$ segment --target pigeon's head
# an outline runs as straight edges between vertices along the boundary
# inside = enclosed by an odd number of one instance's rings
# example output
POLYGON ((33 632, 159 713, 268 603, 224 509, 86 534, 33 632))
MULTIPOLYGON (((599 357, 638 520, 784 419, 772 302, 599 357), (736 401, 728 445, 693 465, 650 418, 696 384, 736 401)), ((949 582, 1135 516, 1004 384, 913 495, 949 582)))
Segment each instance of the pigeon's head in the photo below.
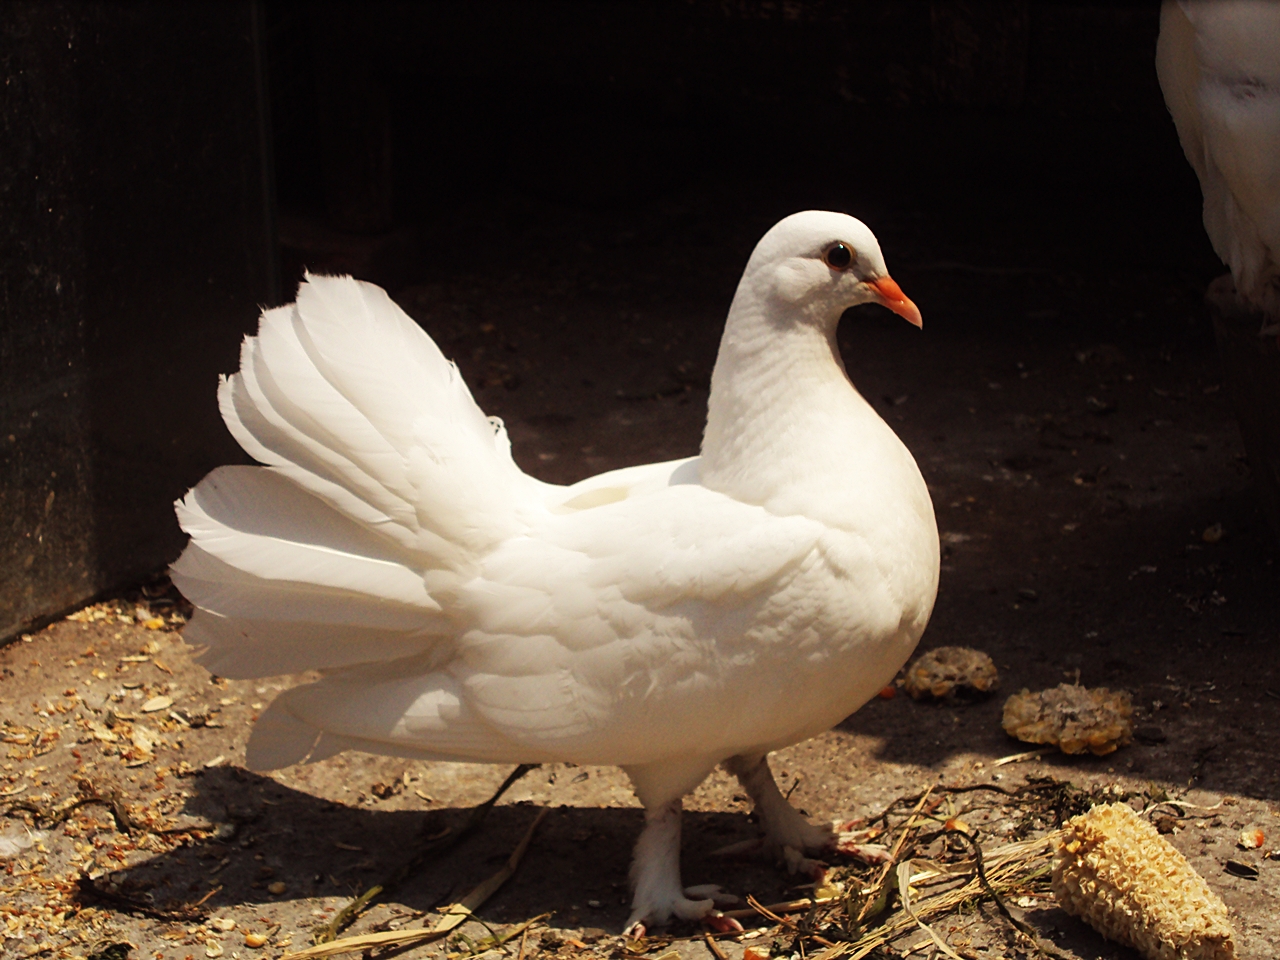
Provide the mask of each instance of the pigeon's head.
POLYGON ((832 328, 845 309, 869 302, 883 305, 918 327, 922 325, 921 312, 889 276, 875 235, 860 221, 845 214, 823 211, 805 211, 786 217, 765 234, 753 252, 743 278, 757 296, 787 308, 785 312, 793 317, 797 312, 812 321, 832 328))

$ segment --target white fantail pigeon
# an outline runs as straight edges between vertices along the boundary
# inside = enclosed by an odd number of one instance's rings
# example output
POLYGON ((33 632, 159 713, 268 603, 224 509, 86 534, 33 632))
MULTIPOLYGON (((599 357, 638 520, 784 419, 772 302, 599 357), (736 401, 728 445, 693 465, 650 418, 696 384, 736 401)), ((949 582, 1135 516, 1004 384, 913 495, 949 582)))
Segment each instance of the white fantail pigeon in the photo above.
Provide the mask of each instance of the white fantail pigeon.
POLYGON ((1160 83, 1187 158, 1197 173, 1202 188, 1204 225, 1216 252, 1230 268, 1240 296, 1264 316, 1264 332, 1280 334, 1280 3, 1275 0, 1164 0, 1156 63, 1160 83))
POLYGON ((485 416, 436 344, 377 287, 345 277, 308 277, 292 305, 268 310, 243 346, 240 371, 220 384, 220 410, 235 439, 262 465, 215 469, 176 506, 191 543, 172 568, 173 580, 198 609, 185 632, 211 672, 236 679, 323 670, 324 678, 280 694, 257 721, 246 754, 250 768, 271 769, 353 750, 426 760, 619 764, 629 776, 647 815, 633 864, 634 899, 630 927, 714 916, 712 899, 688 899, 679 874, 680 801, 720 763, 736 774, 752 797, 772 852, 794 864, 832 844, 831 833, 808 823, 778 792, 765 755, 838 724, 888 683, 916 646, 935 602, 940 546, 929 493, 910 452, 849 381, 834 340, 840 315, 855 304, 880 303, 919 326, 920 312, 888 275, 877 240, 862 222, 842 214, 806 211, 781 220, 755 247, 731 305, 712 380, 701 456, 616 470, 564 487, 536 481, 515 466, 503 424, 485 416))

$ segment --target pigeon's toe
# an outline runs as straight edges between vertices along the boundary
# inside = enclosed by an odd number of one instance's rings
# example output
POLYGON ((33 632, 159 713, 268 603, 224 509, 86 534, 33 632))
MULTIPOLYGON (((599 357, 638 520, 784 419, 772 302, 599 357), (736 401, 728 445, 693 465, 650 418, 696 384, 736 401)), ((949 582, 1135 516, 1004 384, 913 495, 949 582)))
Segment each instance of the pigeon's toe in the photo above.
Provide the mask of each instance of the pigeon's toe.
POLYGON ((624 930, 624 935, 634 937, 644 936, 649 926, 665 926, 673 917, 684 920, 700 921, 715 913, 715 900, 711 898, 701 899, 691 899, 684 896, 677 895, 668 898, 643 902, 638 898, 633 904, 633 913, 624 930))
POLYGON ((726 891, 720 886, 716 884, 703 884, 684 888, 685 896, 695 900, 711 899, 716 908, 732 907, 740 905, 742 901, 740 897, 726 891))
POLYGON ((742 932, 744 928, 739 921, 734 918, 726 916, 717 911, 712 911, 703 918, 703 924, 718 933, 727 933, 742 932))
POLYGON ((807 857, 802 851, 790 846, 785 846, 781 848, 779 860, 786 865, 788 873, 806 876, 818 883, 825 877, 828 866, 825 862, 807 857))

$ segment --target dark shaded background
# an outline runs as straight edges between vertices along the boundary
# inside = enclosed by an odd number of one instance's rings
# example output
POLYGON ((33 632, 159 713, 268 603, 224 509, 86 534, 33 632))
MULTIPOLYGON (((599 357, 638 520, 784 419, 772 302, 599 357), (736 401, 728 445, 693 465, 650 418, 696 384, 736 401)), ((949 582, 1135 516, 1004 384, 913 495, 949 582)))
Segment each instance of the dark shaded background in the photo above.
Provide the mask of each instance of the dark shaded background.
POLYGON ((182 547, 170 503, 212 466, 240 456, 216 417, 215 375, 234 370, 238 338, 253 327, 259 305, 286 301, 303 268, 348 271, 388 286, 461 363, 483 406, 509 418, 521 463, 546 479, 566 480, 658 452, 694 452, 697 416, 655 441, 593 444, 589 429, 617 406, 674 396, 701 405, 724 310, 751 245, 775 219, 802 207, 844 208, 866 220, 880 236, 894 274, 955 342, 1110 340, 1156 349, 1173 342, 1210 350, 1198 292, 1220 269, 1199 226, 1199 191, 1164 108, 1153 69, 1158 3, 688 1, 640 3, 5 3, 0 10, 0 138, 0 637, 162 568, 182 547), (1098 309, 1056 310, 1049 284, 1065 285, 1098 309), (1173 292, 1174 312, 1146 310, 1153 286, 1173 292), (566 452, 531 455, 548 431, 562 433, 566 452), (929 297, 956 308, 930 314, 929 297))
POLYGON ((171 557, 179 541, 169 503, 213 462, 237 455, 211 403, 215 372, 234 367, 238 339, 277 282, 262 92, 256 11, 248 4, 81 3, 31 2, 0 5, 0 378, 0 638, 108 588, 152 573, 171 557))

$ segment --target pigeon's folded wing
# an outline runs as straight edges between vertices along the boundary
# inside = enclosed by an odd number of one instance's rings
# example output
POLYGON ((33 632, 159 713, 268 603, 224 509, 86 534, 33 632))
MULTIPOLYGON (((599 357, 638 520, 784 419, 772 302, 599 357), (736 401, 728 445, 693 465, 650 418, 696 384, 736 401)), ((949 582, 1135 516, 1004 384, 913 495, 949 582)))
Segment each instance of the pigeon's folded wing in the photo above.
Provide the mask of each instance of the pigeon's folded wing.
MULTIPOLYGON (((280 696, 271 712, 287 714, 295 734, 314 741, 321 728, 338 750, 353 747, 413 755, 511 761, 575 758, 581 762, 638 763, 671 750, 673 739, 685 738, 694 753, 702 736, 701 724, 724 724, 743 688, 743 676, 786 669, 782 640, 802 634, 809 604, 787 588, 802 570, 824 562, 824 526, 802 517, 778 517, 691 483, 644 496, 548 518, 540 527, 503 543, 483 561, 480 575, 443 600, 464 629, 447 659, 406 659, 346 669, 280 696)), ((254 739, 286 728, 262 718, 254 739)), ((742 736, 750 738, 754 723, 746 723, 742 736)))

